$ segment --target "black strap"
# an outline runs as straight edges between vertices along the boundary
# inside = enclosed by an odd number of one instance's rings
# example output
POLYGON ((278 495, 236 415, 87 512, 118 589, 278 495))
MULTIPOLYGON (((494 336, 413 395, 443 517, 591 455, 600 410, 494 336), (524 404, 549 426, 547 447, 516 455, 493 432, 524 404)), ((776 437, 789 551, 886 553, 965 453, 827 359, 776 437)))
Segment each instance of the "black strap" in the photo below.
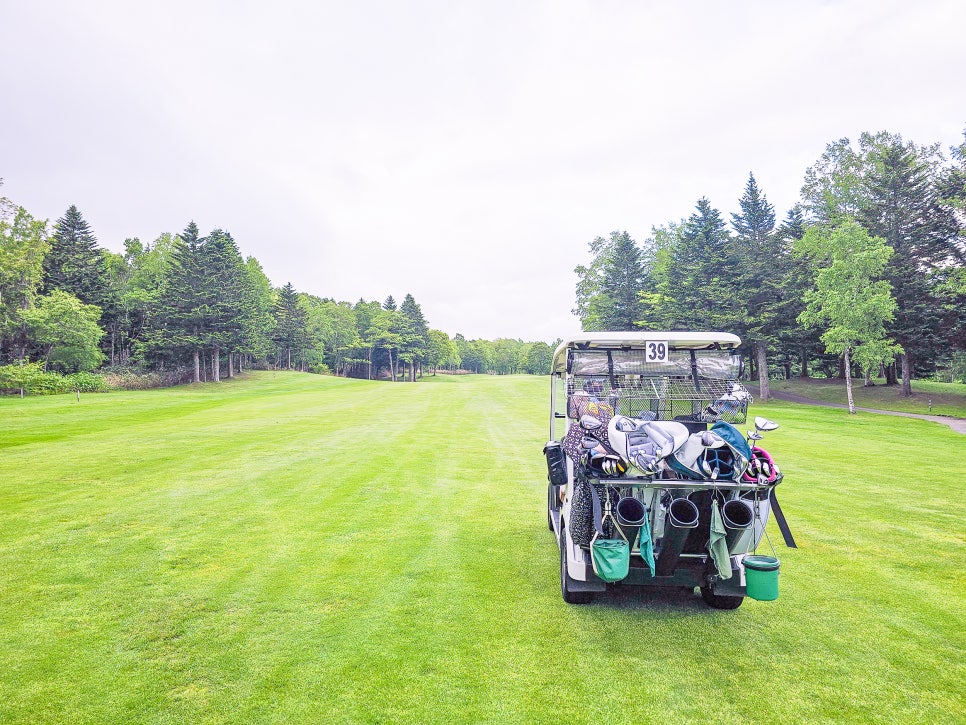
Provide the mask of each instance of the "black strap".
POLYGON ((692 379, 696 392, 700 394, 701 390, 698 373, 698 368, 695 349, 690 349, 690 359, 692 379))
POLYGON ((788 548, 798 548, 795 542, 785 517, 779 504, 777 498, 774 487, 770 492, 770 499, 771 507, 774 513, 776 522, 782 534, 785 543, 788 548))

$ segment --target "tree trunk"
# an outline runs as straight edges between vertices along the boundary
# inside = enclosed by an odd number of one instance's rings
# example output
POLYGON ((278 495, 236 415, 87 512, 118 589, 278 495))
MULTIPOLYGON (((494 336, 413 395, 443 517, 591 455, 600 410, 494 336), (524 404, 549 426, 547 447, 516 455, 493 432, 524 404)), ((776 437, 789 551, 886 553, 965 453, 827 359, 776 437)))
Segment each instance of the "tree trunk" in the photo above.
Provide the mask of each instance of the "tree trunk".
POLYGON ((392 355, 392 348, 387 348, 389 356, 389 365, 391 376, 392 383, 396 381, 395 366, 392 355))
POLYGON ((212 351, 212 382, 220 382, 220 349, 216 344, 212 351))
POLYGON ((229 379, 234 377, 233 365, 233 361, 234 353, 229 350, 227 360, 228 364, 228 368, 227 370, 229 379))
POLYGON ((810 378, 808 366, 808 361, 809 357, 807 348, 803 347, 801 350, 801 368, 800 379, 806 379, 810 378))
POLYGON ((846 383, 848 406, 850 414, 855 414, 855 407, 853 398, 852 381, 850 367, 850 360, 849 349, 847 348, 843 354, 844 366, 846 373, 846 383))
POLYGON ((758 370, 759 384, 759 402, 767 402, 770 400, 770 394, 768 370, 767 357, 767 342, 763 340, 755 341, 755 350, 758 370))
POLYGON ((864 371, 864 380, 863 387, 874 387, 875 385, 874 380, 873 382, 871 368, 864 371))
POLYGON ((885 366, 885 371, 886 385, 898 385, 898 380, 896 372, 896 365, 894 359, 889 365, 885 366))
POLYGON ((912 372, 911 355, 907 352, 903 352, 900 356, 902 371, 902 376, 901 395, 906 396, 911 396, 912 394, 911 384, 912 372))
POLYGON ((196 348, 193 352, 193 383, 199 383, 201 379, 200 372, 200 357, 199 352, 196 348))

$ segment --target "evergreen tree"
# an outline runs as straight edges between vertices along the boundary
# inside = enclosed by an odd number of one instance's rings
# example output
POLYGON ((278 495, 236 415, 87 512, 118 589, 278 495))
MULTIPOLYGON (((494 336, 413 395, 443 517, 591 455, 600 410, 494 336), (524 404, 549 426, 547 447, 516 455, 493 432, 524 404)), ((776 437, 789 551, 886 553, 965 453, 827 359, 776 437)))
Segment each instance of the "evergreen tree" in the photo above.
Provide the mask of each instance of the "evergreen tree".
POLYGON ((739 200, 740 214, 732 214, 732 225, 739 241, 762 251, 768 248, 775 226, 776 220, 774 208, 760 191, 753 173, 749 173, 749 178, 743 195, 739 200))
POLYGON ((228 375, 234 374, 230 353, 247 347, 249 334, 252 328, 255 312, 250 280, 242 258, 230 233, 216 228, 203 241, 199 249, 203 278, 201 292, 201 308, 205 318, 204 347, 211 351, 211 379, 217 383, 220 379, 220 356, 222 350, 229 350, 228 375))
POLYGON ((646 283, 646 272, 642 251, 626 231, 622 232, 614 231, 607 240, 599 237, 589 244, 594 258, 589 267, 578 266, 575 270, 579 279, 577 289, 577 308, 575 312, 581 319, 583 330, 633 330, 644 314, 644 306, 641 300, 641 293, 646 283))
POLYGON ((682 224, 677 242, 671 252, 666 278, 661 289, 666 318, 672 329, 697 330, 721 330, 741 334, 744 320, 743 292, 739 287, 740 277, 735 271, 741 268, 734 244, 719 210, 713 208, 707 198, 701 198, 696 205, 696 211, 682 224))
POLYGON ((208 330, 205 306, 205 280, 201 248, 202 242, 197 225, 192 221, 176 239, 164 268, 161 286, 161 293, 154 298, 150 313, 150 329, 146 334, 141 349, 145 357, 157 363, 169 362, 177 364, 187 355, 191 358, 193 365, 193 382, 200 382, 200 358, 208 330))
POLYGON ((805 308, 804 293, 812 287, 817 272, 806 256, 794 253, 796 243, 804 237, 806 230, 804 211, 800 204, 796 204, 788 212, 785 219, 774 234, 786 264, 780 277, 781 299, 775 310, 774 324, 779 348, 786 370, 786 377, 790 377, 792 360, 799 359, 799 375, 803 378, 809 378, 809 360, 821 351, 821 347, 818 330, 803 329, 797 320, 805 308))
POLYGON ((412 295, 407 293, 399 310, 404 321, 404 328, 400 331, 402 336, 399 359, 409 365, 409 380, 415 383, 417 371, 425 359, 430 342, 427 323, 423 315, 420 305, 416 302, 412 295))
POLYGON ((301 355, 306 339, 306 313, 299 304, 298 295, 291 283, 287 283, 278 293, 275 308, 276 323, 275 332, 275 340, 277 351, 278 365, 292 370, 293 352, 297 362, 304 362, 301 355))
POLYGON ((902 348, 902 392, 911 396, 916 357, 923 361, 931 360, 945 351, 951 342, 949 321, 938 294, 935 273, 944 268, 955 253, 957 228, 954 215, 941 204, 938 174, 941 160, 938 145, 923 147, 904 141, 900 135, 881 133, 875 135, 863 134, 860 140, 861 156, 864 162, 863 190, 865 202, 857 218, 871 234, 884 238, 894 252, 884 275, 893 289, 897 307, 890 331, 902 348))
POLYGON ((784 283, 790 254, 780 246, 779 239, 774 235, 775 221, 774 209, 761 192, 753 175, 749 174, 744 194, 739 200, 741 214, 732 214, 732 225, 736 233, 735 244, 740 267, 735 270, 745 307, 746 321, 745 343, 752 346, 758 371, 760 391, 759 396, 764 403, 770 399, 768 349, 776 340, 776 319, 784 297, 784 283))
POLYGON ((44 279, 42 291, 46 294, 57 288, 68 292, 87 304, 103 308, 107 299, 109 286, 107 265, 88 224, 83 218, 76 206, 72 205, 56 223, 49 251, 43 262, 44 279))
POLYGON ((897 310, 889 329, 902 347, 903 393, 909 395, 916 362, 934 364, 939 353, 953 343, 951 336, 956 325, 946 312, 943 297, 949 266, 963 264, 955 211, 943 203, 941 161, 938 145, 920 146, 903 140, 900 135, 883 132, 876 134, 862 133, 857 151, 846 138, 829 145, 820 160, 808 171, 802 192, 807 210, 818 224, 833 225, 854 217, 872 234, 884 238, 894 252, 885 273, 895 295, 897 310))

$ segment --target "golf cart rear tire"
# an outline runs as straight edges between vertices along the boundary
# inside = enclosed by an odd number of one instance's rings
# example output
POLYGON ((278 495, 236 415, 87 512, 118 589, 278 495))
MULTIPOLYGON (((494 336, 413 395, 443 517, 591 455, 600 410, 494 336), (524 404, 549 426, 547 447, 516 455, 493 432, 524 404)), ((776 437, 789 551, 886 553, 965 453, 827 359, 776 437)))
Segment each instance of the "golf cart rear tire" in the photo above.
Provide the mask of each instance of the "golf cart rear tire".
POLYGON ((745 597, 739 596, 715 595, 710 587, 700 587, 701 597, 707 605, 713 608, 723 610, 732 610, 737 609, 742 603, 745 597))
POLYGON ((561 579, 561 591, 564 601, 569 604, 587 604, 593 601, 594 592, 578 591, 571 591, 568 587, 568 582, 571 580, 567 571, 567 554, 566 531, 561 530, 560 547, 561 579))

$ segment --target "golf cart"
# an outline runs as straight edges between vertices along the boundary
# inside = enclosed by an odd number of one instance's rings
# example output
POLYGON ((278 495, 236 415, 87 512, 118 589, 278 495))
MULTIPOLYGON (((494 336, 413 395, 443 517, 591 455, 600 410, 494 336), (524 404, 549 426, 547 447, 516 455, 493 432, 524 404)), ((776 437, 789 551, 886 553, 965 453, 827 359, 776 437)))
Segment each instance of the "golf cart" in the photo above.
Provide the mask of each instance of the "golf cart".
POLYGON ((736 609, 746 596, 764 600, 777 598, 778 559, 754 554, 773 511, 788 546, 795 546, 773 493, 783 476, 767 452, 756 445, 763 433, 779 426, 764 418, 755 418, 755 429, 743 434, 736 426, 745 423, 751 396, 739 381, 742 366, 737 335, 717 332, 593 332, 564 341, 556 349, 552 358, 550 440, 544 448, 548 469, 548 525, 558 539, 562 598, 569 603, 589 603, 596 593, 615 585, 699 588, 706 604, 719 609, 736 609))

